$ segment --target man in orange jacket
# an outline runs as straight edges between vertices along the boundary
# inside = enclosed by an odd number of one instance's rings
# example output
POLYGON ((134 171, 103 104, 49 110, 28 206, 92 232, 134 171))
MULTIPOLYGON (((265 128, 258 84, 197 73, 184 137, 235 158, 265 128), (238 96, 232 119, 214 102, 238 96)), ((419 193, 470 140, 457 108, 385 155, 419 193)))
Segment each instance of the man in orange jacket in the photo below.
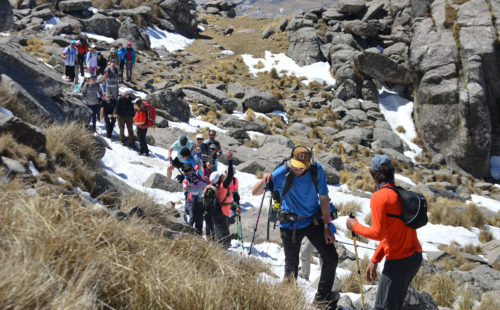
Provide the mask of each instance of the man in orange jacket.
POLYGON ((403 301, 410 283, 420 267, 422 260, 422 249, 417 237, 416 230, 409 227, 400 219, 388 216, 388 214, 402 215, 401 203, 397 193, 388 187, 394 187, 394 170, 390 157, 386 155, 376 155, 372 160, 370 172, 377 186, 377 191, 372 195, 370 203, 372 222, 372 227, 362 226, 355 218, 348 218, 346 224, 347 228, 357 234, 380 242, 368 266, 365 275, 368 282, 375 281, 378 263, 386 256, 386 260, 379 283, 374 309, 380 310, 384 309, 397 310, 402 308, 403 301))

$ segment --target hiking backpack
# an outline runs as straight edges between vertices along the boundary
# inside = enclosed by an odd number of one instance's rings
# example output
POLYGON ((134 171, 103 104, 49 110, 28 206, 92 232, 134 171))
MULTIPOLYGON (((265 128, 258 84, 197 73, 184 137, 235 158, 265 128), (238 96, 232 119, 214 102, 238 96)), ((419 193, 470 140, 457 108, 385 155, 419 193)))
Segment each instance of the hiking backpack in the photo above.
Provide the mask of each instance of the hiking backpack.
POLYGON ((392 187, 388 186, 384 186, 381 188, 388 188, 393 190, 397 193, 402 205, 402 212, 401 216, 388 213, 387 216, 400 219, 410 228, 417 229, 426 225, 428 221, 427 212, 427 202, 425 196, 419 193, 411 191, 406 190, 398 186, 392 187))
POLYGON ((153 127, 155 126, 156 114, 156 110, 149 102, 144 100, 144 102, 143 100, 146 110, 146 112, 147 116, 145 124, 147 128, 153 127))
POLYGON ((217 188, 213 185, 207 185, 204 190, 201 201, 202 201, 202 204, 205 211, 208 212, 212 211, 216 209, 218 205, 218 192, 217 188))

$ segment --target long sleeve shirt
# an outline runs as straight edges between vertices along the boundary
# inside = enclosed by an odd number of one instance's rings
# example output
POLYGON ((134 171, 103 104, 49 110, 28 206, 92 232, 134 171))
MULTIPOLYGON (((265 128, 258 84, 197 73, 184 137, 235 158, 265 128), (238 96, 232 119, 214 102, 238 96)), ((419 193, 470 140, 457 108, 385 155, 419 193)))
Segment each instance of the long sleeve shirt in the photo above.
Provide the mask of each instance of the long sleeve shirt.
POLYGON ((189 176, 185 176, 185 180, 183 182, 183 187, 186 188, 189 184, 188 193, 188 200, 192 200, 195 198, 199 198, 202 194, 204 189, 208 183, 208 179, 204 178, 203 172, 202 163, 199 157, 196 154, 193 159, 195 164, 193 173, 189 176))
POLYGON ((398 215, 402 215, 402 208, 400 200, 397 193, 391 189, 383 188, 373 193, 370 201, 370 205, 372 216, 372 226, 368 227, 357 222, 353 224, 353 232, 367 238, 380 241, 379 245, 376 250, 371 260, 372 262, 377 263, 381 261, 385 256, 387 260, 392 260, 405 258, 410 256, 416 252, 421 252, 422 248, 418 240, 416 230, 408 227, 403 221, 397 218, 388 217, 387 213, 398 215))

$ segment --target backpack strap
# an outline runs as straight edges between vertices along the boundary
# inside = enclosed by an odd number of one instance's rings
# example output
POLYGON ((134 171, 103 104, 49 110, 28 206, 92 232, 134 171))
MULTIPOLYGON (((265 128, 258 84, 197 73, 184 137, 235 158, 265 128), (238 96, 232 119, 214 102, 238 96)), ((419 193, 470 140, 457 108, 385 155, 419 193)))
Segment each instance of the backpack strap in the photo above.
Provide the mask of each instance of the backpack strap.
MULTIPOLYGON (((397 186, 383 186, 379 189, 387 188, 392 190, 398 194, 398 198, 399 196, 398 189, 402 189, 401 187, 397 186)), ((401 216, 400 215, 390 214, 392 213, 387 213, 387 216, 390 217, 399 219, 403 220, 401 216)))
POLYGON ((228 205, 232 205, 232 203, 225 202, 225 201, 228 197, 230 193, 229 189, 228 187, 226 194, 224 198, 220 204, 220 206, 228 205))

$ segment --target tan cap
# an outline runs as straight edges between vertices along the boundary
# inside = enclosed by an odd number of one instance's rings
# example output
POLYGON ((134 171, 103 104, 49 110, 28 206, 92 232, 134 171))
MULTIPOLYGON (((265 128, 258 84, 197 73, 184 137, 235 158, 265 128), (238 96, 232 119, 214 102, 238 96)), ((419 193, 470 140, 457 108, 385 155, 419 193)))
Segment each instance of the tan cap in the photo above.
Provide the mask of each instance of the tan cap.
POLYGON ((311 154, 310 150, 305 147, 300 146, 295 148, 292 155, 291 162, 292 167, 306 169, 308 168, 310 161, 311 154))

